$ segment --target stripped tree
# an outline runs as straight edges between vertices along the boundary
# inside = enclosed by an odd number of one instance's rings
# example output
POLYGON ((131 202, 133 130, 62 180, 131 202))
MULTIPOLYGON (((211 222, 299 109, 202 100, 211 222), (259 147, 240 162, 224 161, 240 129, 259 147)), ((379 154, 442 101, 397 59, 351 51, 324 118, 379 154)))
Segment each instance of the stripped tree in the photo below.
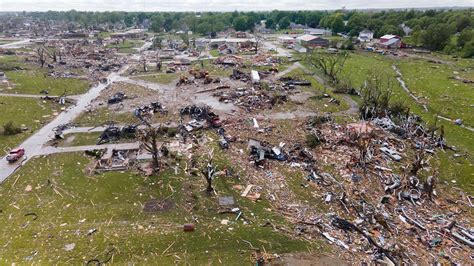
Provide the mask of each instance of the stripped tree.
POLYGON ((389 76, 373 72, 375 73, 370 74, 367 80, 361 90, 362 103, 359 108, 362 118, 366 119, 376 117, 381 117, 385 116, 389 114, 390 102, 391 97, 394 84, 393 79, 389 76))
POLYGON ((348 52, 338 52, 334 53, 326 52, 319 52, 315 49, 312 54, 312 55, 307 58, 307 61, 314 67, 321 70, 324 74, 324 75, 328 77, 333 85, 337 84, 339 76, 343 69, 347 58, 348 58, 348 52))
POLYGON ((152 162, 153 172, 158 172, 160 169, 160 161, 159 161, 161 146, 158 145, 157 141, 161 133, 160 127, 156 128, 155 128, 151 126, 148 126, 143 129, 139 130, 137 135, 141 145, 147 152, 151 153, 152 157, 152 162))
POLYGON ((37 55, 38 55, 38 59, 41 66, 43 68, 45 63, 46 63, 47 52, 44 46, 39 47, 36 51, 37 55))
POLYGON ((204 176, 206 180, 207 184, 206 192, 210 194, 213 192, 214 192, 214 188, 212 186, 212 182, 214 179, 215 175, 217 171, 217 167, 213 165, 212 161, 213 159, 213 151, 212 149, 209 153, 209 160, 206 166, 202 171, 202 173, 204 176))

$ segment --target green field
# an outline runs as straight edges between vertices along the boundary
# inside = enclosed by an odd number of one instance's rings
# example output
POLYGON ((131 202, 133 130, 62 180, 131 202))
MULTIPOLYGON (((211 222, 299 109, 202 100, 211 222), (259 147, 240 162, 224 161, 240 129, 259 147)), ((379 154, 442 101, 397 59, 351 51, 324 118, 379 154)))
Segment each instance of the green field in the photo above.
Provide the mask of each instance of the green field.
POLYGON ((329 88, 325 89, 323 85, 318 82, 313 76, 307 74, 301 69, 295 69, 285 76, 296 78, 303 80, 307 80, 311 82, 311 87, 300 87, 303 92, 307 91, 315 94, 315 97, 311 97, 302 105, 312 111, 325 113, 328 112, 332 113, 346 110, 349 108, 349 104, 339 95, 333 93, 329 88), (340 106, 332 103, 328 103, 329 98, 324 98, 320 99, 316 97, 323 94, 327 94, 332 97, 340 101, 340 106))
POLYGON ((140 40, 125 40, 124 42, 120 41, 116 44, 109 44, 105 47, 110 48, 116 48, 118 53, 132 53, 137 51, 136 48, 138 48, 143 45, 144 41, 140 40))
MULTIPOLYGON (((474 108, 469 105, 474 104, 474 86, 471 84, 466 84, 456 80, 450 79, 450 77, 455 75, 455 71, 459 73, 461 68, 454 63, 452 65, 444 64, 437 64, 431 63, 423 59, 413 59, 409 60, 400 60, 395 63, 399 68, 410 90, 418 96, 427 99, 430 112, 442 115, 452 119, 462 118, 466 124, 474 126, 474 108)), ((464 72, 465 76, 474 74, 474 69, 464 72)), ((474 68, 474 61, 472 66, 474 68)))
POLYGON ((178 78, 178 74, 176 73, 158 73, 160 74, 148 75, 145 76, 145 75, 137 77, 132 77, 135 79, 139 79, 155 83, 164 84, 170 84, 170 83, 178 78))
POLYGON ((213 49, 209 51, 210 55, 214 57, 219 57, 220 55, 218 50, 217 49, 213 49))
MULTIPOLYGON (((195 265, 224 263, 228 265, 253 263, 251 246, 264 250, 270 254, 314 250, 327 250, 327 246, 319 241, 308 242, 292 239, 268 227, 261 227, 267 220, 278 226, 287 227, 286 222, 272 211, 266 209, 270 207, 267 199, 256 203, 240 197, 240 191, 231 188, 240 181, 221 176, 214 183, 220 196, 233 196, 248 222, 244 223, 242 219, 235 221, 236 214, 218 214, 217 196, 207 196, 203 191, 206 183, 202 177, 184 176, 181 169, 176 176, 171 170, 149 178, 127 172, 112 172, 88 176, 82 170, 91 160, 82 154, 65 154, 33 159, 0 187, 0 206, 2 210, 0 224, 3 229, 0 262, 4 264, 19 263, 53 264, 58 263, 82 264, 92 259, 106 260, 113 254, 112 262, 123 264, 130 262, 152 265, 158 261, 162 264, 191 264, 195 265), (169 210, 152 213, 143 212, 143 205, 152 199, 169 201, 171 205, 169 210), (184 223, 195 223, 195 232, 184 233, 182 227, 184 223), (66 251, 65 246, 74 243, 74 249, 66 251), (27 213, 36 213, 37 219, 33 220, 27 213), (223 219, 229 219, 229 225, 220 224, 223 219), (106 253, 113 248, 114 252, 106 253), (91 229, 95 233, 88 234, 91 229)), ((216 161, 220 170, 228 163, 219 156, 216 161)))
POLYGON ((41 127, 43 123, 53 118, 52 117, 53 109, 59 110, 59 105, 49 102, 44 102, 38 99, 28 98, 10 97, 0 96, 0 108, 1 112, 0 119, 0 155, 2 155, 12 148, 16 147, 19 143, 27 138, 35 131, 41 127), (24 125, 29 128, 27 131, 13 136, 5 136, 3 133, 3 125, 10 121, 13 121, 16 126, 24 125))
POLYGON ((119 124, 137 123, 140 121, 136 118, 135 118, 132 112, 115 112, 110 110, 106 107, 102 107, 97 109, 90 112, 84 112, 72 122, 79 126, 101 126, 107 123, 112 121, 119 124))
POLYGON ((40 94, 40 91, 44 90, 48 90, 50 95, 62 95, 64 92, 67 95, 76 95, 85 93, 89 88, 89 83, 87 80, 74 78, 55 78, 46 76, 47 70, 43 69, 39 69, 35 70, 8 71, 5 73, 9 81, 12 86, 11 90, 4 89, 0 92, 10 93, 27 94, 40 94))
POLYGON ((94 145, 98 142, 97 141, 101 134, 101 132, 92 132, 88 133, 80 133, 68 134, 64 135, 64 139, 58 142, 58 146, 77 146, 90 145, 94 145))

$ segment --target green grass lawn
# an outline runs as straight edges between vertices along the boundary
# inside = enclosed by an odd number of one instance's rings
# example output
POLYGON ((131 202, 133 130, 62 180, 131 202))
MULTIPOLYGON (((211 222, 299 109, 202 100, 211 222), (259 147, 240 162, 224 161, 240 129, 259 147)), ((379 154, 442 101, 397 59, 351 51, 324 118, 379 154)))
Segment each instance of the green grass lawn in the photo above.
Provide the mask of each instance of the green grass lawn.
POLYGON ((351 80, 353 87, 359 88, 363 86, 366 79, 372 73, 382 73, 395 78, 395 73, 391 67, 392 61, 386 57, 378 54, 372 53, 351 53, 347 59, 341 76, 343 78, 351 80))
POLYGON ((155 83, 164 84, 170 84, 170 83, 178 78, 178 74, 176 73, 158 73, 158 74, 143 76, 137 77, 133 77, 133 79, 139 79, 155 83))
POLYGON ((301 69, 297 68, 286 75, 286 76, 310 81, 312 85, 309 87, 301 87, 302 92, 307 91, 315 93, 316 96, 321 95, 325 93, 336 99, 340 101, 340 106, 332 103, 326 103, 330 99, 325 98, 321 99, 314 97, 309 98, 304 104, 304 106, 313 111, 323 113, 330 112, 332 113, 347 110, 349 107, 348 103, 339 95, 333 93, 329 88, 325 89, 325 87, 321 84, 313 77, 307 74, 301 69))
POLYGON ((64 135, 64 139, 60 141, 59 140, 58 146, 79 146, 90 145, 94 145, 98 142, 97 141, 101 134, 101 132, 92 132, 88 133, 80 133, 68 134, 64 135))
POLYGON ((19 143, 27 138, 35 131, 41 127, 43 123, 51 119, 52 117, 53 109, 59 110, 59 106, 50 102, 44 102, 38 99, 26 98, 10 97, 0 96, 0 126, 2 127, 0 130, 0 156, 4 154, 12 148, 16 147, 19 143), (29 128, 28 131, 12 136, 7 136, 3 135, 3 125, 12 120, 16 126, 21 126, 22 124, 29 128), (42 117, 47 116, 49 117, 42 117))
POLYGON ((111 32, 100 32, 98 35, 98 37, 103 39, 106 38, 111 37, 109 36, 113 33, 111 32))
MULTIPOLYGON (((232 73, 232 67, 226 67, 219 65, 214 64, 212 60, 203 60, 204 69, 210 73, 208 74, 212 77, 229 77, 232 73)), ((201 65, 200 62, 195 62, 194 61, 193 66, 198 69, 201 69, 201 65)))
POLYGON ((126 42, 119 41, 118 44, 110 44, 105 47, 110 48, 116 48, 118 53, 131 53, 136 52, 136 49, 134 48, 138 48, 143 45, 144 41, 140 40, 130 40, 128 39, 124 41, 126 42))
MULTIPOLYGON (((231 266, 237 262, 247 264, 255 263, 251 258, 252 251, 247 241, 270 254, 314 250, 327 250, 326 245, 318 241, 309 242, 293 239, 269 227, 261 227, 267 221, 286 228, 287 223, 273 211, 268 211, 269 203, 266 199, 256 203, 241 197, 240 192, 233 189, 240 179, 219 177, 215 180, 214 185, 220 196, 233 196, 249 222, 245 225, 242 220, 235 221, 236 214, 218 214, 217 196, 207 196, 203 191, 206 183, 202 177, 184 176, 181 169, 177 175, 172 171, 166 171, 147 179, 130 172, 111 172, 89 176, 82 171, 90 159, 82 153, 35 158, 23 167, 0 187, 0 205, 2 212, 0 224, 3 229, 0 262, 4 264, 18 263, 59 264, 82 264, 91 259, 105 260, 111 247, 115 248, 112 262, 122 264, 131 263, 154 264, 158 261, 162 264, 191 264, 196 265, 224 263, 231 266), (173 204, 170 210, 157 213, 143 213, 143 205, 152 199, 169 199, 173 204), (183 223, 195 223, 196 231, 188 233, 182 231, 183 223), (75 244, 74 250, 64 250, 67 244, 75 244), (221 219, 229 219, 229 225, 221 225, 221 219), (38 215, 35 221, 26 213, 34 213, 38 215), (90 229, 97 229, 93 234, 87 234, 90 229)), ((217 155, 216 162, 220 170, 227 164, 224 157, 217 155)))
MULTIPOLYGON (((92 145, 96 145, 97 142, 102 132, 90 132, 84 133, 80 132, 82 133, 73 133, 64 135, 64 139, 57 142, 57 146, 65 147, 78 146, 92 145)), ((122 138, 117 141, 111 142, 109 143, 124 143, 135 142, 136 140, 137 139, 126 138, 122 138)))
MULTIPOLYGON (((438 113, 444 116, 454 119, 460 118, 468 125, 474 126, 474 108, 469 106, 474 104, 474 86, 471 84, 466 84, 450 78, 457 69, 455 65, 439 64, 431 63, 423 59, 411 59, 409 60, 400 60, 395 63, 400 70, 406 83, 411 91, 415 93, 418 97, 426 98, 429 107, 432 113, 438 113)), ((466 73, 474 73, 473 69, 466 73)))
POLYGON ((7 93, 30 94, 39 94, 41 90, 48 90, 50 95, 61 95, 66 91, 66 95, 76 95, 85 93, 89 88, 89 83, 87 80, 74 78, 56 78, 45 76, 47 69, 38 69, 36 70, 6 71, 6 75, 13 89, 9 90, 5 89, 1 91, 7 93))
POLYGON ((209 51, 210 55, 214 57, 219 57, 220 55, 218 50, 217 49, 213 49, 209 51))
POLYGON ((26 64, 23 57, 18 56, 14 55, 2 55, 4 56, 0 56, 0 71, 4 72, 7 71, 12 70, 18 67, 24 68, 26 64))
POLYGON ((135 118, 132 112, 114 112, 110 110, 106 107, 102 107, 97 109, 90 112, 84 112, 78 117, 74 121, 75 124, 79 126, 101 126, 105 124, 110 121, 114 121, 115 123, 120 124, 138 123, 140 121, 136 118, 135 118))

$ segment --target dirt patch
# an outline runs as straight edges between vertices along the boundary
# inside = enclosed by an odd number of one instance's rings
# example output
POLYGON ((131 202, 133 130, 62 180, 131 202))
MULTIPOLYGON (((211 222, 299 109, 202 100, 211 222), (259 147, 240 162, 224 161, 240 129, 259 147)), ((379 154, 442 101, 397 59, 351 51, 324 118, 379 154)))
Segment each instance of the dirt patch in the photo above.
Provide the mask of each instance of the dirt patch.
POLYGON ((338 258, 326 256, 316 255, 305 253, 292 253, 288 254, 284 254, 279 258, 271 261, 270 265, 274 266, 293 265, 305 266, 326 265, 350 265, 352 264, 348 261, 338 258))
POLYGON ((173 208, 175 204, 175 202, 171 199, 160 200, 158 199, 154 199, 145 203, 143 210, 145 212, 149 213, 166 212, 173 208))
POLYGON ((74 135, 71 135, 69 136, 65 139, 64 144, 68 145, 69 144, 70 144, 74 141, 75 137, 74 135))

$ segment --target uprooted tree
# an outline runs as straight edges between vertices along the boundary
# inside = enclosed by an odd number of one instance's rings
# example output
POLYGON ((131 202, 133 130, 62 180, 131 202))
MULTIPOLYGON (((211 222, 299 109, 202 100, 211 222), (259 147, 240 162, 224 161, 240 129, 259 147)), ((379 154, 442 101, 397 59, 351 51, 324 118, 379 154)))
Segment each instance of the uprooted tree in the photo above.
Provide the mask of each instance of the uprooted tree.
POLYGON ((158 172, 160 169, 160 160, 159 162, 161 146, 157 142, 157 141, 161 133, 160 127, 156 128, 148 126, 143 129, 139 130, 137 135, 141 145, 147 151, 151 153, 152 157, 152 162, 153 172, 158 172))
POLYGON ((314 67, 321 70, 325 76, 329 78, 331 83, 334 85, 338 83, 338 79, 340 74, 344 68, 345 63, 348 57, 348 52, 338 52, 334 53, 326 52, 322 52, 314 50, 312 54, 307 59, 310 64, 314 67))

